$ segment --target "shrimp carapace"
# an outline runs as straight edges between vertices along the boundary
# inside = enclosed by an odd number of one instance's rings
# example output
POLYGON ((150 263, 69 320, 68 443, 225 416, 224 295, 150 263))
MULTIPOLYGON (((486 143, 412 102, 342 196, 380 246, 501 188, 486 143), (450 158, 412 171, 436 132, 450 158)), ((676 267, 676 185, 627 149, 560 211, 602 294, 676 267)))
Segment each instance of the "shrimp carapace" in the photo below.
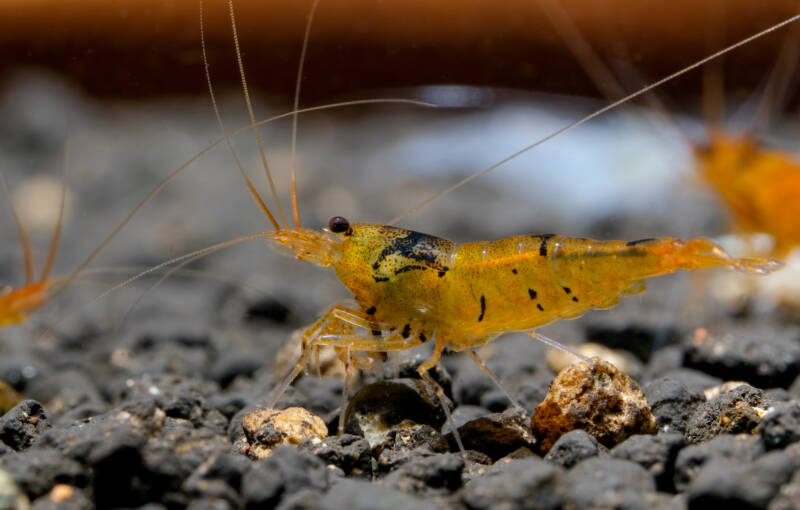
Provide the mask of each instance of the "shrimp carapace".
POLYGON ((444 346, 456 351, 476 347, 508 331, 531 331, 556 320, 577 317, 589 309, 613 307, 623 295, 644 291, 643 279, 685 270, 724 267, 755 274, 766 274, 781 267, 781 262, 769 259, 734 259, 712 241, 698 238, 684 242, 674 238, 658 238, 629 241, 601 241, 552 235, 519 235, 495 241, 485 241, 460 244, 445 239, 397 227, 365 223, 351 224, 339 216, 331 220, 327 233, 315 233, 306 230, 278 231, 269 238, 297 256, 320 265, 331 265, 342 282, 353 293, 359 308, 336 306, 305 332, 304 347, 330 345, 360 352, 381 352, 406 349, 435 339, 435 354, 419 368, 422 374, 435 364, 444 346), (366 330, 358 335, 355 328, 366 330))
POLYGON ((708 145, 695 145, 694 151, 701 174, 713 186, 733 215, 737 229, 748 233, 759 232, 770 234, 775 239, 775 253, 781 255, 800 243, 800 164, 792 154, 759 146, 752 137, 728 134, 718 130, 710 130, 708 145))

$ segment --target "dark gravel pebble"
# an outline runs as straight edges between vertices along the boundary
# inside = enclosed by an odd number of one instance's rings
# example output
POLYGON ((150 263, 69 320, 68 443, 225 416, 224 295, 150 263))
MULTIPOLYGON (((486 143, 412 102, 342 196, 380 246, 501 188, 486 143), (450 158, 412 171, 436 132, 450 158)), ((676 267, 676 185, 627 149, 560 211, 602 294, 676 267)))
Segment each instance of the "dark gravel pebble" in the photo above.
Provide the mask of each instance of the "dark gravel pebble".
POLYGON ((687 340, 686 365, 727 380, 743 380, 760 387, 788 387, 800 371, 800 343, 797 331, 762 327, 763 328, 739 328, 733 332, 722 334, 706 334, 699 336, 694 332, 687 340))
POLYGON ((426 457, 438 453, 450 453, 450 446, 446 438, 435 429, 428 425, 415 425, 409 428, 392 429, 387 433, 385 441, 373 448, 373 454, 377 459, 377 470, 384 473, 392 471, 401 465, 417 458, 426 457))
POLYGON ((651 407, 651 411, 655 419, 657 428, 661 432, 670 432, 685 433, 687 429, 689 420, 699 405, 706 401, 702 392, 690 390, 681 381, 668 377, 664 377, 650 382, 643 387, 646 398, 651 407))
POLYGON ((726 461, 722 459, 715 459, 704 465, 690 483, 687 491, 690 508, 695 509, 720 507, 731 508, 764 508, 777 493, 780 487, 789 480, 795 467, 784 452, 772 452, 762 456, 751 463, 726 461))
POLYGON ((698 407, 690 419, 686 431, 686 436, 689 441, 695 443, 706 441, 720 434, 752 433, 760 423, 771 403, 763 391, 748 385, 744 384, 722 394, 698 407))
POLYGON ((564 471, 561 467, 537 458, 503 461, 495 464, 481 476, 468 482, 461 493, 461 501, 469 510, 512 509, 523 509, 528 508, 545 510, 562 508, 564 504, 564 471))
POLYGON ((646 435, 633 436, 611 450, 611 456, 615 458, 632 461, 637 463, 649 471, 655 478, 657 489, 664 492, 674 492, 674 472, 677 455, 686 443, 685 439, 682 434, 670 434, 646 435))
POLYGON ((386 486, 392 487, 407 493, 429 497, 438 494, 446 495, 453 492, 462 486, 462 474, 465 463, 460 455, 451 453, 434 455, 427 457, 414 459, 404 464, 384 477, 383 482, 386 486))
POLYGON ((580 462, 566 474, 567 502, 578 508, 609 508, 644 509, 648 508, 645 495, 656 492, 656 485, 652 475, 644 468, 637 463, 625 460, 595 457, 580 462))
POLYGON ((271 455, 265 460, 253 463, 250 469, 244 474, 241 484, 241 494, 244 505, 246 509, 274 507, 285 497, 304 489, 309 489, 323 493, 329 486, 329 470, 323 462, 315 456, 309 453, 300 451, 293 447, 278 446, 271 455))
POLYGON ((301 449, 311 452, 329 465, 334 465, 341 469, 345 475, 358 477, 371 478, 373 471, 373 460, 371 456, 371 450, 368 442, 362 438, 354 435, 342 434, 344 435, 328 437, 320 442, 308 440, 304 441, 297 446, 301 449))
POLYGON ((738 435, 722 434, 703 444, 687 446, 679 452, 675 464, 675 488, 680 491, 685 490, 701 468, 707 463, 716 460, 732 463, 738 462, 749 463, 765 452, 759 437, 742 434, 738 435))
POLYGON ((95 507, 92 501, 83 491, 73 488, 63 487, 62 492, 69 492, 68 498, 62 499, 64 495, 46 495, 39 498, 31 503, 31 510, 93 510, 95 507), (53 498, 55 497, 59 500, 57 501, 53 498))
POLYGON ((320 510, 372 510, 376 508, 433 510, 437 508, 432 502, 421 499, 389 487, 364 481, 346 479, 338 481, 324 497, 319 499, 316 508, 320 510))
POLYGON ((778 493, 770 502, 768 508, 770 510, 795 510, 800 508, 800 470, 795 470, 794 474, 789 482, 781 487, 778 493))
POLYGON ((758 432, 764 443, 764 446, 768 449, 782 449, 791 444, 800 441, 800 401, 794 400, 795 401, 783 402, 774 405, 765 416, 758 427, 758 432))
POLYGON ((702 393, 706 389, 721 385, 725 380, 691 368, 682 367, 663 372, 660 376, 664 378, 668 378, 679 381, 685 385, 691 392, 698 392, 702 393))
POLYGON ((51 426, 44 409, 39 402, 32 400, 24 400, 0 417, 0 441, 15 450, 21 450, 30 446, 39 435, 51 426))
POLYGON ((30 498, 34 499, 47 493, 57 484, 62 483, 77 487, 87 487, 92 477, 91 472, 87 471, 81 464, 65 456, 55 449, 51 448, 34 446, 26 451, 7 455, 0 458, 0 466, 30 498))
POLYGON ((584 459, 607 454, 608 450, 605 446, 601 445, 593 436, 582 430, 578 429, 569 432, 561 436, 547 453, 545 459, 568 469, 584 459))
MULTIPOLYGON (((458 428, 458 432, 465 448, 481 452, 496 460, 521 447, 534 447, 535 441, 529 425, 530 417, 524 410, 512 407, 504 412, 483 416, 470 421, 458 428)), ((451 440, 451 447, 455 446, 455 442, 451 440)), ((447 436, 452 439, 452 434, 447 436)))

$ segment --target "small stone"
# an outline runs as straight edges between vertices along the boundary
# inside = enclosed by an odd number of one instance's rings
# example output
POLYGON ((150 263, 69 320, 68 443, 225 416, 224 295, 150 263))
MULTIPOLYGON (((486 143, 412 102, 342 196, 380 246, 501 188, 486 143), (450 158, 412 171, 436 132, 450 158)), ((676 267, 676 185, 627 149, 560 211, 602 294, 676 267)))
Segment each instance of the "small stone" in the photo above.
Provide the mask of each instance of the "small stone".
POLYGON ((364 481, 346 479, 337 482, 325 496, 319 500, 317 510, 374 510, 374 508, 435 510, 436 506, 431 502, 415 497, 392 488, 364 481))
POLYGON ((578 429, 566 433, 559 438, 545 456, 545 460, 549 461, 562 466, 568 469, 585 459, 601 455, 607 455, 608 449, 599 443, 594 437, 583 430, 578 429))
POLYGON ((446 416, 435 393, 424 381, 417 379, 397 379, 366 385, 351 398, 345 413, 345 432, 365 438, 373 448, 386 440, 389 431, 400 426, 409 426, 426 424, 438 429, 445 423, 446 416))
POLYGON ((299 448, 315 455, 329 465, 334 465, 341 469, 348 476, 371 478, 373 472, 371 450, 368 442, 364 439, 354 435, 344 434, 339 436, 325 438, 321 441, 307 440, 300 443, 299 448))
POLYGON ((529 425, 529 415, 522 409, 511 408, 502 413, 491 414, 477 418, 466 423, 458 429, 464 448, 479 451, 496 460, 521 447, 534 447, 535 441, 529 425))
POLYGON ((732 463, 740 462, 742 463, 751 462, 763 453, 764 449, 759 439, 754 436, 740 434, 738 435, 722 434, 703 444, 687 446, 680 451, 675 462, 675 473, 674 484, 677 490, 681 492, 685 491, 688 486, 702 467, 707 463, 718 459, 725 462, 732 463))
POLYGON ((484 475, 473 479, 468 482, 461 493, 461 501, 469 510, 514 509, 532 508, 544 510, 554 510, 562 508, 564 504, 564 471, 561 467, 537 458, 517 460, 500 461, 487 470, 484 475))
POLYGON ((703 391, 706 401, 711 400, 716 398, 723 394, 735 389, 739 387, 739 386, 748 385, 748 383, 744 381, 726 381, 720 385, 714 386, 706 389, 703 391))
POLYGON ((704 442, 720 434, 753 433, 766 414, 771 404, 762 390, 746 385, 740 385, 712 400, 700 405, 690 419, 686 431, 686 438, 693 443, 704 442))
POLYGON ((698 406, 706 401, 703 394, 697 391, 690 391, 682 382, 668 377, 664 377, 653 381, 645 385, 643 389, 655 420, 658 430, 662 432, 671 432, 684 433, 688 426, 688 422, 698 406))
POLYGON ((768 510, 795 510, 800 508, 800 470, 796 470, 791 480, 786 484, 781 487, 777 495, 769 502, 768 510))
POLYGON ((77 462, 63 455, 55 449, 35 446, 23 452, 17 452, 0 458, 0 465, 6 474, 12 477, 16 484, 29 496, 34 499, 44 495, 59 483, 67 484, 78 487, 86 487, 89 482, 89 472, 77 462))
POLYGON ((4 510, 29 510, 30 506, 29 500, 19 487, 15 483, 12 477, 5 470, 0 469, 0 507, 4 510))
POLYGON ((259 409, 244 416, 242 420, 242 427, 249 447, 246 452, 249 457, 255 460, 262 460, 269 457, 275 447, 279 445, 296 445, 305 440, 312 439, 320 440, 326 437, 328 432, 327 427, 322 419, 299 407, 292 407, 282 411, 271 409, 259 409))
POLYGON ((725 461, 721 459, 715 459, 703 466, 689 485, 687 490, 690 507, 695 508, 765 508, 778 491, 780 487, 790 479, 794 466, 786 454, 776 451, 764 455, 751 463, 725 461))
POLYGON ((763 442, 766 449, 782 449, 791 444, 800 441, 800 401, 795 400, 777 404, 769 409, 758 427, 758 432, 763 442))
POLYGON ((428 497, 438 494, 446 495, 453 492, 462 486, 462 474, 464 467, 464 460, 457 454, 448 453, 434 455, 409 461, 387 475, 383 480, 383 484, 407 493, 428 497))
POLYGON ((451 450, 448 441, 435 429, 429 425, 407 424, 406 427, 389 430, 384 442, 373 448, 373 455, 377 455, 377 469, 381 472, 389 472, 406 463, 417 458, 430 456, 436 453, 447 453, 451 450))
POLYGON ((0 418, 0 440, 15 450, 21 450, 30 446, 39 435, 50 427, 47 416, 41 404, 33 400, 25 400, 15 406, 0 418))
POLYGON ((39 498, 32 503, 32 510, 93 510, 95 507, 91 500, 81 491, 75 488, 65 484, 58 484, 52 489, 48 495, 39 498))
POLYGON ((611 456, 615 458, 632 461, 637 463, 646 469, 654 476, 658 490, 665 492, 674 492, 674 472, 677 455, 686 442, 682 434, 674 434, 638 435, 631 437, 611 450, 611 456))
POLYGON ((701 394, 708 388, 720 385, 724 382, 721 378, 715 377, 695 369, 683 367, 669 370, 662 373, 660 377, 669 378, 682 382, 691 392, 700 392, 701 394))
POLYGON ((277 446, 270 457, 265 460, 252 464, 251 469, 242 477, 241 497, 246 508, 274 508, 281 499, 305 489, 313 490, 318 493, 324 492, 330 484, 329 470, 322 461, 310 453, 299 451, 295 448, 284 446, 277 446))
POLYGON ((647 508, 645 501, 646 495, 655 492, 655 483, 652 475, 639 464, 629 461, 617 459, 595 457, 580 462, 566 474, 567 498, 567 503, 573 505, 577 508, 618 508, 643 509, 647 508))
POLYGON ((725 379, 743 379, 759 387, 788 387, 800 370, 800 344, 796 330, 781 330, 764 326, 737 329, 735 332, 718 335, 701 328, 695 331, 687 340, 686 365, 725 379))
POLYGON ((656 432, 655 421, 642 391, 634 381, 620 372, 613 365, 593 357, 587 362, 576 363, 560 372, 550 387, 548 396, 535 410, 531 423, 534 434, 540 442, 538 446, 540 451, 547 452, 561 435, 571 430, 584 429, 609 448, 633 434, 647 434, 656 432))

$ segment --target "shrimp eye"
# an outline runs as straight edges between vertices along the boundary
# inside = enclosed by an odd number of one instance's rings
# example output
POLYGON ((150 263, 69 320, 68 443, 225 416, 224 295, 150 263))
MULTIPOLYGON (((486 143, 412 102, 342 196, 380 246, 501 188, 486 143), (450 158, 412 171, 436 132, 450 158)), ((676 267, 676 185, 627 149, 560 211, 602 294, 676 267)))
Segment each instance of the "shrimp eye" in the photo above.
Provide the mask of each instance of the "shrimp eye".
POLYGON ((350 230, 350 225, 347 219, 340 216, 336 216, 331 218, 328 225, 329 230, 334 233, 344 233, 350 230))

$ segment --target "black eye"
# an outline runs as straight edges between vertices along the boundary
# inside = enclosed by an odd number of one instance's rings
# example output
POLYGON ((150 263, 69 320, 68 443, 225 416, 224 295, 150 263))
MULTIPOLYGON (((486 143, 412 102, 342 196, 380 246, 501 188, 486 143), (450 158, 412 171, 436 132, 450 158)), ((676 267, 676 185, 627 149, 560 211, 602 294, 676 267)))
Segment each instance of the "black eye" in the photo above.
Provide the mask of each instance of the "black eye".
POLYGON ((328 226, 329 230, 334 233, 342 233, 346 232, 350 229, 350 225, 347 219, 337 216, 330 219, 328 226))

